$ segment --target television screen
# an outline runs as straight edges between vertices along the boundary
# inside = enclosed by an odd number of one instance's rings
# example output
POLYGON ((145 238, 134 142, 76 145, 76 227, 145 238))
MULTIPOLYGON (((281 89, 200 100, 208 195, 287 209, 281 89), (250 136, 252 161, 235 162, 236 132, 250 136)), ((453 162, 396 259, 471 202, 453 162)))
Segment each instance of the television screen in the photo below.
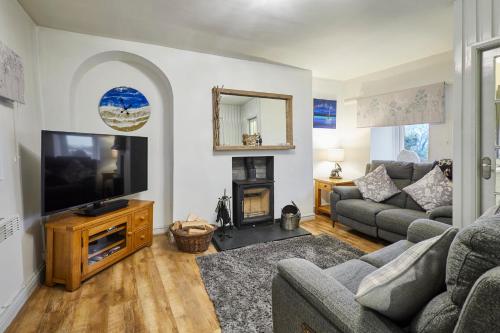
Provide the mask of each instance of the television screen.
POLYGON ((42 214, 46 215, 76 207, 147 190, 148 158, 148 142, 146 137, 61 132, 51 131, 42 131, 42 149, 41 158, 42 180, 42 214))

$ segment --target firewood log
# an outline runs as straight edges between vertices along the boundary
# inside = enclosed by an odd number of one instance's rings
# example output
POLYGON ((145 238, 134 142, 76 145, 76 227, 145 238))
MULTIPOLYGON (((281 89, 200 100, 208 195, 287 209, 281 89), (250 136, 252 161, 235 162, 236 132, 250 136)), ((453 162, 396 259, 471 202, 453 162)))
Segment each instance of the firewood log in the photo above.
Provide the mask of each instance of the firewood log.
POLYGON ((203 234, 207 232, 205 229, 190 228, 188 231, 189 236, 190 235, 203 234))

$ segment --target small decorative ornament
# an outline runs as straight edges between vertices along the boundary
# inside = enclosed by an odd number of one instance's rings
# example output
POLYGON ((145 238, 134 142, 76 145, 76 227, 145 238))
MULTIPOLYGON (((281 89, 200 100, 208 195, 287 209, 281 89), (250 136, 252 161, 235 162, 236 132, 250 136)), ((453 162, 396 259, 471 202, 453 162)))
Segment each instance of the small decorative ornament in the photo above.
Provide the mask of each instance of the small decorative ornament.
POLYGON ((147 98, 140 92, 134 88, 126 87, 116 87, 105 93, 101 99, 99 105, 99 112, 102 119, 108 126, 116 130, 127 132, 134 131, 144 126, 149 119, 151 110, 147 98))

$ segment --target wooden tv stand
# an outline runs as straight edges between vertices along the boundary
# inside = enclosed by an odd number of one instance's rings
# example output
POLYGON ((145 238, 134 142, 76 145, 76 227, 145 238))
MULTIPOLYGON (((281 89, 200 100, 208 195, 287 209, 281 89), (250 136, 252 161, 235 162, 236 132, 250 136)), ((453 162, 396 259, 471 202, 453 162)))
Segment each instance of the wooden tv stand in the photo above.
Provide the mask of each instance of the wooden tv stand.
POLYGON ((78 216, 71 213, 66 213, 49 220, 45 225, 46 231, 46 275, 45 284, 50 287, 57 283, 65 284, 66 290, 71 291, 78 289, 83 281, 127 256, 146 246, 152 246, 153 212, 153 201, 130 200, 128 207, 95 217, 78 216))

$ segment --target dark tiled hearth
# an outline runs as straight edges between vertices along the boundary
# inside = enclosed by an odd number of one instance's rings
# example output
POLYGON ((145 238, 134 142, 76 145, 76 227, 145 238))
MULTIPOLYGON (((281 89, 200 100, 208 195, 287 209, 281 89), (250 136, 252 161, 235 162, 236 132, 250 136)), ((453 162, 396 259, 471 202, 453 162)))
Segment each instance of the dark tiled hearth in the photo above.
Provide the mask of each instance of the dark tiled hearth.
POLYGON ((234 249, 254 244, 280 240, 301 236, 310 235, 311 233, 301 228, 290 231, 281 229, 279 221, 275 223, 263 224, 253 227, 241 227, 238 229, 229 230, 228 232, 231 238, 225 238, 223 242, 219 236, 219 232, 215 232, 213 239, 214 244, 219 251, 222 251, 234 249))

